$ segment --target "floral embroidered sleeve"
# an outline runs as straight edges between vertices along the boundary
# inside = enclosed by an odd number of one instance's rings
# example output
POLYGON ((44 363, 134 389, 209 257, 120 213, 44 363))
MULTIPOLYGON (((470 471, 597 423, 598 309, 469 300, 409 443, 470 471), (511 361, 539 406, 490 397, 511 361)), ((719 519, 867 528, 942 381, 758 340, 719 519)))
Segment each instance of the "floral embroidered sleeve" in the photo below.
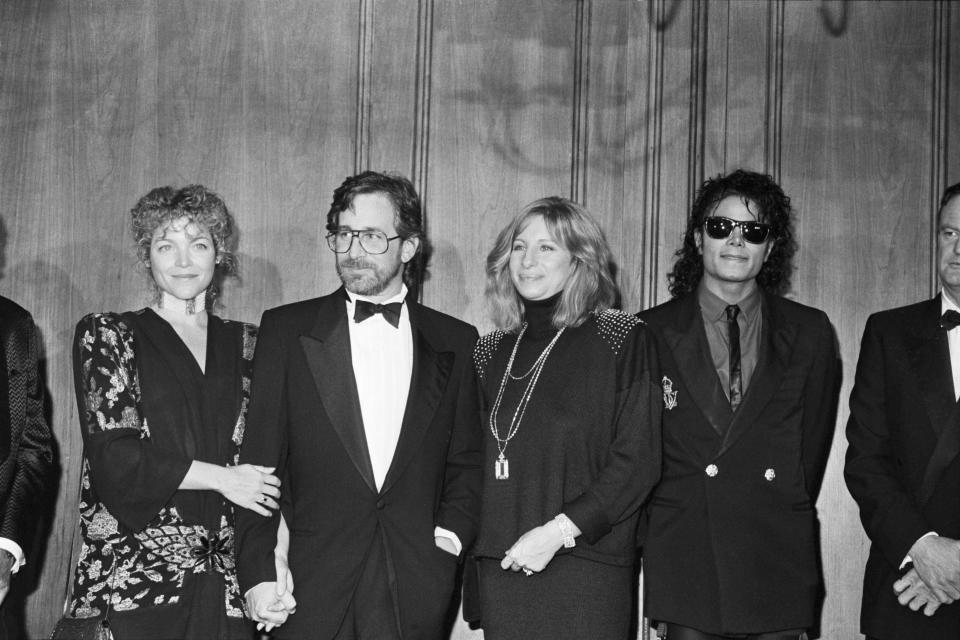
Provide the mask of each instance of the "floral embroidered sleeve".
POLYGON ((192 461, 176 453, 162 450, 151 442, 148 423, 139 413, 140 392, 138 382, 133 332, 121 316, 114 314, 90 314, 78 323, 75 336, 74 377, 82 433, 92 486, 97 497, 121 523, 132 531, 140 531, 156 516, 176 491, 192 461))

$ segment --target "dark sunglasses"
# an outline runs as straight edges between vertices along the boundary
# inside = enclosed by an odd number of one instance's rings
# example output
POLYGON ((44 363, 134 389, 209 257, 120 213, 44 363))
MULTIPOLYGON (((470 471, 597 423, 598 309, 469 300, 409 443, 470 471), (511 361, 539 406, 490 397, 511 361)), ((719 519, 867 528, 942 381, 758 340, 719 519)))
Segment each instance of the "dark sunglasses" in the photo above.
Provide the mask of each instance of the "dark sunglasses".
POLYGON ((766 241, 770 231, 770 226, 764 223, 749 221, 738 221, 718 216, 710 216, 705 219, 704 227, 708 236, 714 239, 723 239, 728 237, 735 227, 739 227, 744 240, 752 244, 760 244, 766 241))

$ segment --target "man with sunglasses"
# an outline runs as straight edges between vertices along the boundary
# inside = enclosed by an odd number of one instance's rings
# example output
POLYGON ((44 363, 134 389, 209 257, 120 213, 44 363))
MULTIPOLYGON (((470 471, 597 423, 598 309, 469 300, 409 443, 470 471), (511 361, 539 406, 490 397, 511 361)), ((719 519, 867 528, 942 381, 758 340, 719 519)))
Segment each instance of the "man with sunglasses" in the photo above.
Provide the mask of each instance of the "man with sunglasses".
POLYGON ((479 513, 481 424, 471 353, 478 336, 475 327, 418 304, 410 290, 419 285, 424 237, 420 200, 409 180, 399 176, 368 171, 346 179, 335 192, 327 217, 327 243, 343 286, 331 295, 288 305, 263 313, 255 358, 252 396, 240 462, 274 467, 283 480, 281 507, 286 526, 281 525, 279 513, 268 519, 246 510, 237 516, 238 574, 253 618, 269 626, 281 624, 275 638, 338 640, 418 638, 423 640, 446 639, 459 555, 475 538, 479 513), (285 564, 296 579, 295 603, 284 580, 285 564), (289 542, 278 545, 278 528, 289 531, 289 542))
POLYGON ((850 403, 850 416, 847 426, 846 483, 860 510, 861 522, 871 542, 864 578, 861 630, 870 640, 955 640, 960 637, 960 517, 960 297, 960 182, 945 189, 937 214, 937 261, 941 293, 929 300, 873 314, 866 323, 850 403))
POLYGON ((662 478, 651 499, 641 531, 646 591, 644 612, 670 640, 712 640, 716 639, 795 640, 817 623, 818 597, 821 591, 815 505, 833 435, 840 371, 834 331, 824 312, 785 299, 794 251, 790 200, 770 176, 739 170, 706 181, 697 193, 682 246, 669 279, 672 300, 638 315, 658 333, 664 406, 662 478))

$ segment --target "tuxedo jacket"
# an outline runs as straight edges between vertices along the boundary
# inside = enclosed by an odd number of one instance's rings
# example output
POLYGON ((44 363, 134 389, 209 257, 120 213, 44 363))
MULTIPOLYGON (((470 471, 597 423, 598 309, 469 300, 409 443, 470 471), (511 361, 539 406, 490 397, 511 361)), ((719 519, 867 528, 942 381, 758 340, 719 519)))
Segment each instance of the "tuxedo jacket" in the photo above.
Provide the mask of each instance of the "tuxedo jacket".
POLYGON ((755 633, 813 626, 821 582, 815 504, 832 439, 838 391, 839 365, 835 336, 825 313, 776 296, 762 294, 762 325, 757 364, 739 409, 732 412, 712 360, 697 297, 694 293, 638 314, 659 334, 663 394, 663 476, 650 501, 643 537, 646 615, 653 620, 676 623, 716 634, 755 633))
POLYGON ((29 313, 8 299, 0 297, 0 346, 3 365, 0 369, 0 479, 0 506, 2 517, 0 536, 15 541, 27 552, 36 515, 32 508, 42 496, 53 462, 51 433, 44 414, 44 389, 38 376, 39 341, 35 325, 29 313))
POLYGON ((875 314, 868 319, 863 337, 847 425, 848 446, 845 473, 848 488, 859 506, 862 523, 872 543, 865 572, 861 622, 862 633, 882 639, 955 639, 960 637, 960 604, 944 605, 930 618, 898 604, 891 585, 900 575, 899 566, 916 540, 929 531, 960 540, 960 411, 954 393, 947 334, 938 325, 942 302, 939 296, 932 300, 875 314))
MULTIPOLYGON (((283 638, 332 638, 339 628, 373 543, 384 545, 395 610, 404 640, 441 638, 444 618, 453 598, 457 558, 435 546, 434 529, 437 525, 455 533, 466 550, 475 538, 479 514, 481 432, 476 380, 470 356, 478 334, 472 326, 407 299, 414 348, 412 378, 397 448, 381 489, 377 490, 366 442, 352 363, 345 293, 342 288, 331 295, 270 310, 263 314, 255 357, 253 388, 240 462, 274 466, 283 480, 283 509, 290 531, 289 565, 294 577, 298 609, 274 635, 283 638)), ((238 571, 243 592, 261 582, 275 580, 273 553, 278 517, 266 518, 242 509, 237 518, 238 571)))

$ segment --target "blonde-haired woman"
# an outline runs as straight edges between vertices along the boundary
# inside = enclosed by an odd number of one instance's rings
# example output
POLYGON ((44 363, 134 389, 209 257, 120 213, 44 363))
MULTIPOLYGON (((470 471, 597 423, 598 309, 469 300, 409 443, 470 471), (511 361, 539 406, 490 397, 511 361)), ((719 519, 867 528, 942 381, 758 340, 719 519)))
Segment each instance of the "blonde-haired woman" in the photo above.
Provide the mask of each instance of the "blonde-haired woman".
POLYGON ((658 478, 660 465, 659 421, 661 393, 655 377, 656 353, 645 326, 632 316, 611 308, 617 301, 610 250, 596 222, 578 204, 555 196, 530 203, 501 231, 487 260, 487 299, 497 330, 478 341, 474 360, 482 388, 486 431, 481 529, 473 553, 477 561, 481 623, 487 640, 550 638, 629 638, 635 591, 635 537, 640 505, 658 478))

